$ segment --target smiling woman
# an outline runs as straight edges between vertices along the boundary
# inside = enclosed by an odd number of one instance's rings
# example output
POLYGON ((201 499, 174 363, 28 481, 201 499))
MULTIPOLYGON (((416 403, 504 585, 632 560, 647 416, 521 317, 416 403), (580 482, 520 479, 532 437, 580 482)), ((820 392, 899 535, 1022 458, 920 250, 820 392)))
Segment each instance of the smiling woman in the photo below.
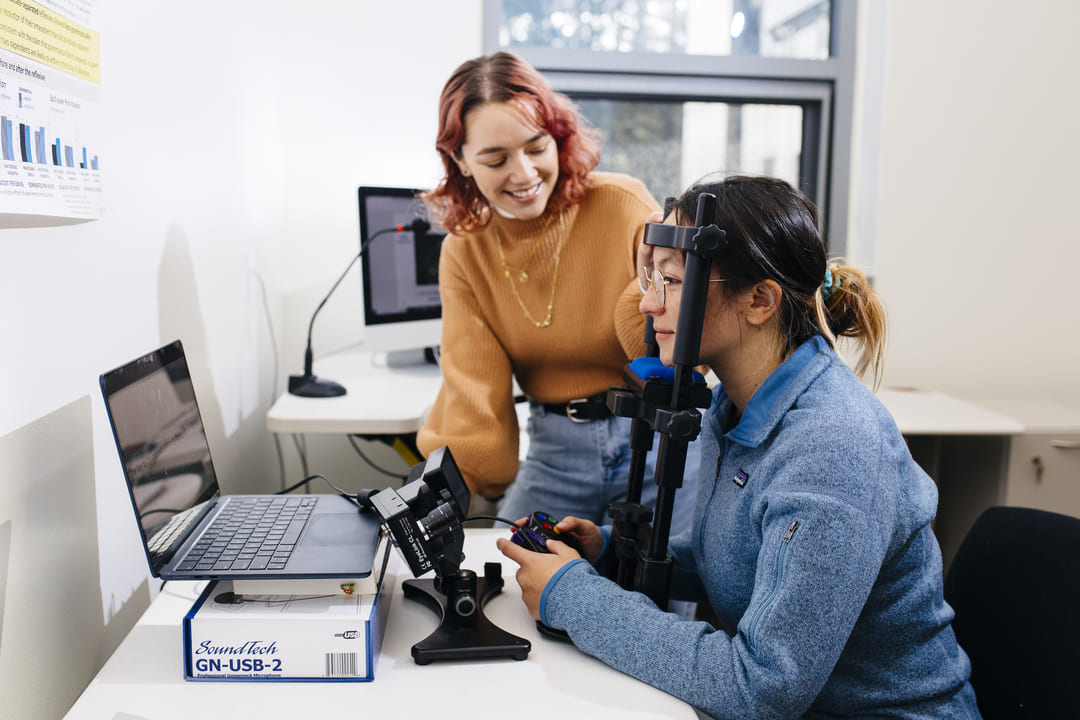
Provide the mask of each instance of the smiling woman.
POLYGON ((470 129, 456 159, 463 176, 473 178, 480 193, 489 200, 494 208, 506 216, 524 220, 536 218, 543 214, 558 179, 559 165, 556 144, 550 135, 540 127, 539 118, 531 117, 528 109, 511 103, 493 102, 474 109, 466 116, 466 126, 470 129))
MULTIPOLYGON (((626 175, 594 171, 600 159, 598 140, 566 96, 556 93, 536 70, 512 53, 500 52, 463 63, 450 77, 441 95, 436 145, 446 176, 426 197, 434 215, 451 234, 444 240, 439 273, 443 307, 442 389, 417 439, 422 453, 449 446, 473 494, 501 500, 500 515, 514 520, 537 511, 602 520, 609 504, 624 495, 629 471, 629 419, 614 417, 606 406, 606 390, 622 383, 622 371, 630 360, 644 353, 644 317, 639 314, 635 255, 647 222, 659 206, 640 181, 626 175), (530 402, 528 455, 519 467, 517 418, 511 389, 515 379, 530 402)), ((676 530, 689 526, 690 511, 677 502, 673 524, 676 530)), ((655 485, 650 484, 651 495, 642 501, 655 503, 655 485)))

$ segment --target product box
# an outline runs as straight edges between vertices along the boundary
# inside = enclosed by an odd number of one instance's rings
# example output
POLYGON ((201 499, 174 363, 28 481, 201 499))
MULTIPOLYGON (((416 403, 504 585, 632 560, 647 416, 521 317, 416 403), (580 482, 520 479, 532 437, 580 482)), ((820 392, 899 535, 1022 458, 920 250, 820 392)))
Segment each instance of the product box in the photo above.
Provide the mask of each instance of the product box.
POLYGON ((232 581, 211 582, 183 619, 184 677, 189 680, 279 681, 372 681, 393 591, 394 575, 386 571, 391 544, 383 541, 376 556, 379 579, 374 594, 319 593, 284 595, 234 593, 232 581))

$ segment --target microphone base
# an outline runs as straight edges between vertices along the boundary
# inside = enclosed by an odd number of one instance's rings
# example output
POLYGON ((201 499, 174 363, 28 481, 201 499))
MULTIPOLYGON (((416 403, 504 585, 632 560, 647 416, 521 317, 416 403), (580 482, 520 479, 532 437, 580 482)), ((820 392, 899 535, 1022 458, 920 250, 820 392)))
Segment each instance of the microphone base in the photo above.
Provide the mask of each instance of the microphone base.
POLYGON ((346 394, 346 388, 333 380, 320 379, 313 375, 293 375, 289 377, 288 392, 296 396, 320 398, 341 396, 346 394))

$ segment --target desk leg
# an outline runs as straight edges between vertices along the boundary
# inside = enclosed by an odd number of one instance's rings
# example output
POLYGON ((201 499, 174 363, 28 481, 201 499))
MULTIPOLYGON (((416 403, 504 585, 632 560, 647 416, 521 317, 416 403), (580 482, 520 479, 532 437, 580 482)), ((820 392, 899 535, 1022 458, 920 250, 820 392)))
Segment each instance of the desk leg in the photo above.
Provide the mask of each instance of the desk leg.
MULTIPOLYGON (((404 581, 403 588, 405 597, 422 601, 440 614, 441 622, 437 629, 424 640, 413 645, 412 652, 416 664, 425 665, 433 661, 508 657, 524 661, 531 648, 531 643, 496 626, 483 614, 483 605, 500 592, 503 585, 500 563, 485 563, 485 578, 476 578, 472 571, 460 571, 471 576, 468 581, 475 581, 475 595, 467 615, 460 614, 456 608, 462 607, 461 596, 456 597, 452 606, 446 594, 436 590, 432 579, 417 579, 404 581)), ((467 599, 464 605, 470 607, 467 599)))

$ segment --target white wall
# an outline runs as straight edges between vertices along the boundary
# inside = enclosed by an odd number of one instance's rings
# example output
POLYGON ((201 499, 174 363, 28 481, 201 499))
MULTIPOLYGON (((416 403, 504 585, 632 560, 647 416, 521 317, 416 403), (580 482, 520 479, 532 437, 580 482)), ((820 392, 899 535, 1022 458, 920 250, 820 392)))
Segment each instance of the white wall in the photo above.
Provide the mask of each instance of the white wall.
POLYGON ((1080 329, 1075 288, 1080 259, 1080 234, 1076 220, 1080 183, 1080 135, 1077 131, 1080 99, 1075 90, 1080 57, 1073 35, 1080 18, 1080 4, 1043 0, 1029 2, 902 0, 888 2, 879 154, 877 158, 877 186, 876 275, 888 307, 892 330, 885 382, 925 386, 960 395, 1035 395, 1080 407, 1080 329))
MULTIPOLYGON (((98 374, 179 336, 186 344, 219 475, 226 491, 273 491, 279 484, 277 461, 264 418, 273 396, 275 352, 281 352, 276 388, 301 367, 307 319, 358 248, 355 188, 361 184, 426 184, 437 176, 433 145, 437 94, 453 66, 480 53, 480 1, 332 2, 310 7, 282 1, 176 2, 102 1, 101 152, 104 186, 102 218, 65 227, 0 230, 0 610, 0 717, 28 718, 61 716, 157 592, 157 583, 148 578, 97 383, 98 374), (272 321, 280 348, 271 345, 268 321, 272 321)), ((360 340, 358 283, 345 283, 320 318, 316 339, 326 350, 360 340)))

